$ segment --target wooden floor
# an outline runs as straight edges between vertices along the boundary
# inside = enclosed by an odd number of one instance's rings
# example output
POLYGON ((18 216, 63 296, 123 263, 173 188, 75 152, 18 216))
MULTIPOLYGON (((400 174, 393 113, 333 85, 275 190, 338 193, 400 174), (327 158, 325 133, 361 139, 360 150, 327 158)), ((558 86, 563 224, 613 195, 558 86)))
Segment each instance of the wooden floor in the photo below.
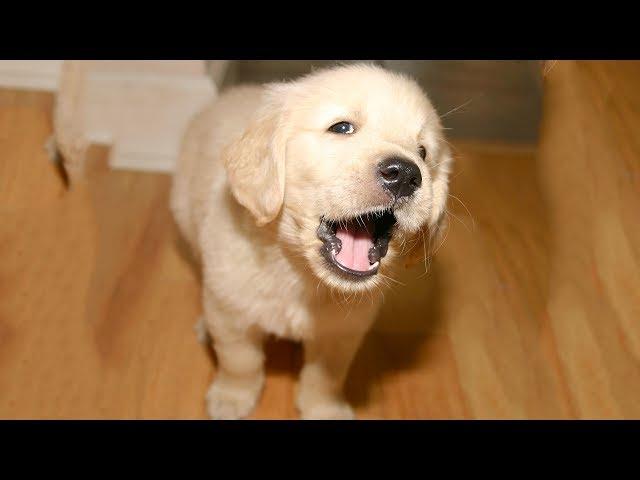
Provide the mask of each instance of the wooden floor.
MULTIPOLYGON (((554 66, 545 81, 545 117, 538 151, 483 145, 455 144, 457 163, 452 177, 451 229, 427 276, 422 265, 397 279, 405 284, 386 293, 382 315, 355 360, 346 392, 360 418, 640 418, 640 141, 640 68, 637 63, 564 63, 554 66)), ((55 166, 50 163, 42 146, 51 131, 51 98, 44 94, 2 91, 0 99, 0 418, 204 418, 204 394, 215 372, 211 351, 198 344, 192 328, 200 311, 197 279, 181 252, 167 207, 168 176, 107 170, 104 166, 105 152, 94 148, 87 183, 67 191, 55 166)), ((300 347, 276 340, 268 346, 268 376, 265 391, 253 418, 296 418, 292 392, 301 361, 300 347)))

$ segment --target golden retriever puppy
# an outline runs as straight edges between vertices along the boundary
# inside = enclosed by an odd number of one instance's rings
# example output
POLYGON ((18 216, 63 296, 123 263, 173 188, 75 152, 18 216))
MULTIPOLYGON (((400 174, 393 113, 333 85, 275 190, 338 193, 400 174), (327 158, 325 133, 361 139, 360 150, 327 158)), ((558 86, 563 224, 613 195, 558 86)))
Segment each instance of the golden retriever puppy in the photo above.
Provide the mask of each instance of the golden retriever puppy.
POLYGON ((445 208, 451 159, 437 113, 417 84, 406 77, 371 65, 352 65, 315 72, 293 82, 230 88, 192 121, 186 134, 172 189, 171 206, 179 228, 203 266, 203 319, 217 355, 217 374, 207 396, 208 415, 216 419, 233 419, 248 416, 257 403, 264 383, 263 339, 271 334, 304 342, 305 358, 295 398, 303 419, 350 419, 354 413, 342 396, 342 387, 351 362, 381 303, 380 289, 402 256, 410 250, 423 257, 423 238, 439 229, 445 208))

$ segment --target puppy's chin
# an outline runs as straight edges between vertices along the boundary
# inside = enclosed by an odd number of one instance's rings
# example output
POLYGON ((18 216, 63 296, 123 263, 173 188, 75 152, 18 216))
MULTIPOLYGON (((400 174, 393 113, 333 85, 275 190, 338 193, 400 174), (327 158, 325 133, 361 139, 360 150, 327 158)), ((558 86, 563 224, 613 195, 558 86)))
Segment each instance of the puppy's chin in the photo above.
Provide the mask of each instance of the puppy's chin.
POLYGON ((309 252, 306 256, 312 272, 325 286, 333 290, 345 293, 355 293, 371 291, 375 290, 384 285, 385 271, 389 271, 389 266, 393 260, 394 255, 390 251, 384 259, 384 264, 380 264, 377 268, 375 273, 367 276, 356 276, 342 271, 338 268, 330 261, 328 261, 320 251, 323 247, 319 244, 316 249, 309 252))
POLYGON ((306 240, 300 243, 306 245, 303 253, 314 276, 328 288, 345 293, 354 293, 374 290, 385 284, 384 280, 391 270, 395 255, 395 243, 393 236, 395 218, 391 210, 379 209, 348 218, 332 219, 322 215, 313 226, 314 235, 310 236, 311 224, 304 229, 306 240))

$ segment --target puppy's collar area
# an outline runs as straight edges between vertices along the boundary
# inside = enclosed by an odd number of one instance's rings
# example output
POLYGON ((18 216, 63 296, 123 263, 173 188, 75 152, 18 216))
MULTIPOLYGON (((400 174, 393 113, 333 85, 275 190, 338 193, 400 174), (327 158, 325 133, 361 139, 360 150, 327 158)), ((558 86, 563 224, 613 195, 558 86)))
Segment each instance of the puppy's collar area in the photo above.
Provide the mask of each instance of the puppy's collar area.
POLYGON ((378 271, 381 259, 386 255, 393 227, 397 223, 392 211, 388 210, 383 212, 363 214, 352 218, 339 220, 331 220, 321 217, 316 236, 323 242, 320 252, 331 268, 343 277, 353 280, 363 279, 375 275, 378 271))

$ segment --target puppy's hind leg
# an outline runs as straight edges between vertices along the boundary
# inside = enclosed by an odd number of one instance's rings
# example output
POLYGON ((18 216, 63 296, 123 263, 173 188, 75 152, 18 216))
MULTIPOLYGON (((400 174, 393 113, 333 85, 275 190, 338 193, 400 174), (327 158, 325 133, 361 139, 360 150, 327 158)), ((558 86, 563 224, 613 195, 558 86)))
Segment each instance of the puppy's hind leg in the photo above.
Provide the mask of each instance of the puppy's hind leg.
POLYGON ((242 329, 237 328, 227 319, 219 315, 223 312, 217 312, 211 302, 206 302, 205 307, 206 323, 213 342, 213 346, 217 359, 217 370, 215 378, 206 396, 208 415, 214 419, 238 419, 246 417, 253 411, 262 391, 265 376, 264 372, 263 333, 256 328, 242 329))

